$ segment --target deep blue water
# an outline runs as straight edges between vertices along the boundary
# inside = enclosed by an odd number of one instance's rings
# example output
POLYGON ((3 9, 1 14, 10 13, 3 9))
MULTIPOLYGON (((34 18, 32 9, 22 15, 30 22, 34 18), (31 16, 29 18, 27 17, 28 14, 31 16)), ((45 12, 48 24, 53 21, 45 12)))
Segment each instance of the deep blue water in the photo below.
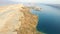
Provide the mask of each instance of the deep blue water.
POLYGON ((39 19, 36 29, 37 27, 37 31, 42 32, 48 34, 60 34, 60 9, 59 9, 55 7, 47 6, 49 5, 38 4, 38 6, 39 6, 43 9, 40 11, 36 11, 32 10, 32 13, 37 15, 38 17, 38 21, 39 19))

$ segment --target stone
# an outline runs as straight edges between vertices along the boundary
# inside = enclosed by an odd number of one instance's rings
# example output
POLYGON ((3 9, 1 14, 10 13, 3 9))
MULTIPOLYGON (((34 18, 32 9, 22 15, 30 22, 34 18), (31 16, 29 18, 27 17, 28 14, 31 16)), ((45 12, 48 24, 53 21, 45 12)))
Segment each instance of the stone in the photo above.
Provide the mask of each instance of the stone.
POLYGON ((15 5, 11 5, 5 6, 0 8, 0 33, 3 34, 35 34, 39 33, 40 34, 40 32, 37 32, 36 28, 38 21, 38 17, 35 15, 31 13, 30 12, 30 8, 28 8, 21 4, 13 4, 15 5))

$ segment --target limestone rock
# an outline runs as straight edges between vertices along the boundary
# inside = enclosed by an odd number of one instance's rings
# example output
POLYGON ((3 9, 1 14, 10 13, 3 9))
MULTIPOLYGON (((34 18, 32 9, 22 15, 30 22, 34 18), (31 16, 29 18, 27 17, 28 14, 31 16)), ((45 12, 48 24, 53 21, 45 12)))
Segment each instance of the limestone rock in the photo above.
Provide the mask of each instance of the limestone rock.
MULTIPOLYGON (((36 26, 38 22, 38 17, 37 16, 32 14, 31 12, 30 14, 30 9, 24 6, 25 5, 16 4, 14 5, 10 5, 2 7, 0 7, 0 34, 37 34, 38 32, 36 30, 36 26)), ((40 33, 39 32, 39 34, 40 34, 40 33)))
POLYGON ((23 9, 21 10, 24 14, 24 20, 23 20, 19 29, 17 32, 17 34, 35 34, 39 33, 40 34, 40 32, 37 32, 36 27, 36 26, 38 22, 38 17, 35 15, 31 13, 30 14, 30 9, 27 7, 23 7, 23 9))
POLYGON ((0 8, 0 34, 15 34, 16 33, 17 34, 17 32, 15 32, 16 29, 20 29, 19 28, 21 25, 21 21, 19 21, 19 19, 22 20, 24 18, 21 18, 25 16, 23 14, 20 10, 23 8, 20 8, 24 6, 22 5, 8 5, 10 6, 5 6, 0 8))

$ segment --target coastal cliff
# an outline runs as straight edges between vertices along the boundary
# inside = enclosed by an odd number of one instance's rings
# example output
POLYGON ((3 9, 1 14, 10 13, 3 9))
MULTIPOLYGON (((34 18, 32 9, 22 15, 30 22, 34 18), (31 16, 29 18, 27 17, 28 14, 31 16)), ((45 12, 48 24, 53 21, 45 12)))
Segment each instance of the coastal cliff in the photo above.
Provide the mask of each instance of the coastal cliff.
POLYGON ((8 16, 6 17, 2 16, 4 18, 6 18, 1 21, 1 16, 0 18, 0 23, 4 22, 2 23, 5 23, 1 25, 4 25, 0 27, 1 32, 0 30, 0 32, 4 34, 6 33, 6 34, 10 34, 11 32, 15 32, 17 33, 11 33, 13 34, 39 34, 41 33, 36 31, 36 26, 38 22, 38 17, 35 15, 31 13, 30 14, 30 9, 24 6, 25 5, 15 4, 16 5, 12 5, 1 7, 0 9, 0 13, 8 12, 3 15, 8 16), (15 24, 15 22, 16 20, 17 22, 15 24), (10 12, 9 13, 9 11, 10 11, 10 12), (5 15, 5 14, 6 14, 7 15, 5 15), (12 24, 12 25, 11 26, 11 24, 12 24), (14 24, 14 25, 13 26, 13 24, 14 24), (1 31, 1 29, 2 29, 2 30, 1 31), (10 33, 8 33, 8 32, 9 32, 10 33), (15 21, 14 21, 14 20, 15 20, 15 21))
POLYGON ((21 24, 21 27, 19 29, 18 34, 36 34, 37 33, 36 28, 36 26, 38 22, 38 17, 37 16, 30 13, 30 9, 28 8, 23 9, 22 11, 24 14, 24 19, 21 24))

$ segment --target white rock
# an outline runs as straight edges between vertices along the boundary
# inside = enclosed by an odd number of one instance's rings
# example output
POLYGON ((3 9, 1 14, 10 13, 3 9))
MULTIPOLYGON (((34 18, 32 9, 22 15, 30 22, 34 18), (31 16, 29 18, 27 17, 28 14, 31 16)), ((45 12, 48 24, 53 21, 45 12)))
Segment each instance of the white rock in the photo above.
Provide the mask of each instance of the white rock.
POLYGON ((23 8, 20 8, 24 6, 22 5, 10 5, 8 6, 3 7, 3 9, 1 6, 0 10, 0 34, 15 34, 16 33, 17 34, 17 32, 13 32, 20 27, 21 23, 21 21, 18 20, 20 19, 21 20, 22 17, 24 17, 23 13, 19 10, 23 8), (2 11, 1 9, 2 8, 2 11), (4 8, 5 8, 5 9, 4 10, 4 8))

